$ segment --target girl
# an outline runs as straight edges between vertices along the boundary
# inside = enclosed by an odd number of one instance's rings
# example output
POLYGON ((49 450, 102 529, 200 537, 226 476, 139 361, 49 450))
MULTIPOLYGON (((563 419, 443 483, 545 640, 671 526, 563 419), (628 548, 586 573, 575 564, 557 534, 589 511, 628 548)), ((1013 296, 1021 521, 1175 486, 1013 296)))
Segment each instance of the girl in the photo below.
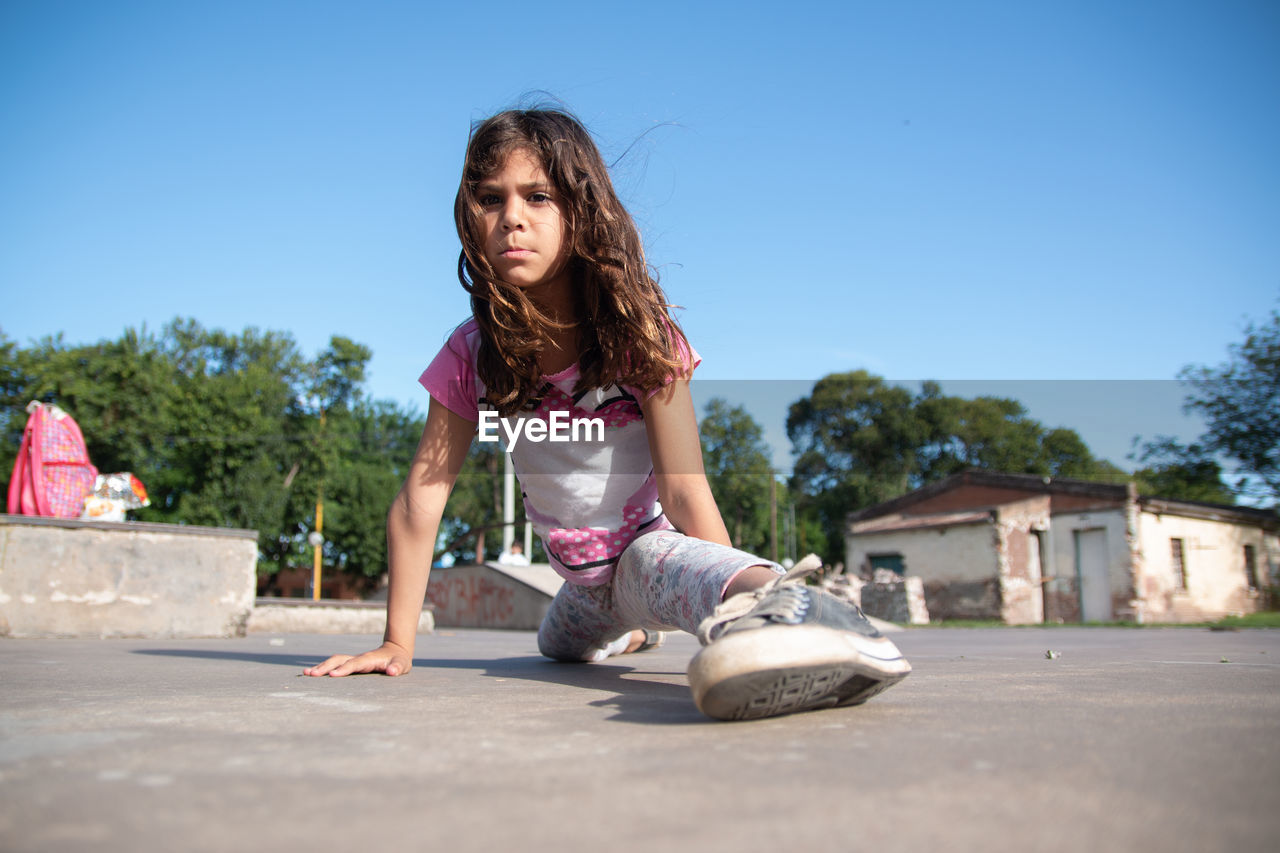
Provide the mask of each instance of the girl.
POLYGON ((874 629, 856 607, 804 585, 802 577, 819 566, 809 557, 784 578, 778 566, 733 548, 706 480, 688 381, 700 359, 669 312, 663 292, 648 271, 638 231, 613 190, 606 166, 588 132, 571 115, 559 110, 506 111, 480 123, 471 134, 454 216, 462 245, 458 278, 471 296, 473 317, 456 330, 420 378, 431 398, 425 430, 406 480, 388 515, 390 583, 384 644, 359 656, 336 655, 303 674, 338 676, 371 671, 403 676, 411 667, 417 627, 442 512, 473 436, 505 435, 527 511, 553 566, 566 579, 537 634, 541 653, 558 661, 595 661, 657 645, 663 629, 696 632, 704 646, 689 667, 697 707, 716 718, 742 719, 863 701, 904 677, 911 669, 893 644, 874 629), (554 426, 567 420, 588 424, 555 440, 554 426))

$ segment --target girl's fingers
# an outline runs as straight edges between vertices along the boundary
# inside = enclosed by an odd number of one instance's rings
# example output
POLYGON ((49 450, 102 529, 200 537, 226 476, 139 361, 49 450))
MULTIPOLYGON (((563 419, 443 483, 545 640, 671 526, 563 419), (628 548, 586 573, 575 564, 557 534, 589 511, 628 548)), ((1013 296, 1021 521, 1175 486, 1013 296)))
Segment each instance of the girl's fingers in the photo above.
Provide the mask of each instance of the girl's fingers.
POLYGON ((323 676, 340 677, 357 673, 384 672, 391 677, 406 674, 411 667, 411 662, 399 655, 388 655, 379 651, 374 651, 357 656, 345 655, 334 655, 318 665, 303 670, 303 674, 309 676, 323 676))
POLYGON ((377 661, 370 658, 370 654, 364 654, 356 657, 347 656, 344 662, 333 668, 328 674, 332 677, 342 677, 350 674, 371 672, 380 668, 377 661))
POLYGON ((304 669, 302 674, 310 676, 322 676, 328 674, 343 664, 351 660, 353 656, 347 655, 334 655, 329 658, 320 664, 316 666, 304 669))

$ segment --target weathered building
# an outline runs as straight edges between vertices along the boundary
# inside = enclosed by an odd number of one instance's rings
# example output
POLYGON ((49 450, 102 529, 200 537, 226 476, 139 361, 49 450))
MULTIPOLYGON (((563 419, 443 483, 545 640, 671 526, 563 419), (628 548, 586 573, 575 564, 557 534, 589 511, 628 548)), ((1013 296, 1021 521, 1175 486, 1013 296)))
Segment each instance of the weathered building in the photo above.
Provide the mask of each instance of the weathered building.
POLYGON ((934 619, 999 619, 1012 624, 1064 621, 1188 622, 1256 611, 1264 605, 1264 587, 1276 585, 1280 562, 1280 518, 1271 511, 1139 496, 1132 486, 968 471, 849 516, 845 559, 852 572, 886 568, 922 579, 928 611, 934 619))

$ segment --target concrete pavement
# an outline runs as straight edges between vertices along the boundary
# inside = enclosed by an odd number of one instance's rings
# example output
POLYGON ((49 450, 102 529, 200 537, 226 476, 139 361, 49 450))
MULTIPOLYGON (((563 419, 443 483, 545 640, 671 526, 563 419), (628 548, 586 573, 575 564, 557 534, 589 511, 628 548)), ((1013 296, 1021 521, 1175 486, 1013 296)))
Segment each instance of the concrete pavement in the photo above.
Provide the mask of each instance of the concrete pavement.
POLYGON ((893 635, 916 668, 911 678, 864 706, 746 723, 717 723, 702 718, 690 701, 683 670, 697 643, 681 634, 660 649, 595 665, 557 665, 538 658, 533 633, 447 630, 420 637, 414 670, 404 678, 305 679, 298 671, 330 653, 372 647, 375 636, 257 635, 227 640, 0 640, 0 851, 299 850, 579 851, 717 850, 1059 850, 1246 851, 1274 849, 1280 832, 1280 632, 1188 629, 930 629, 893 635))

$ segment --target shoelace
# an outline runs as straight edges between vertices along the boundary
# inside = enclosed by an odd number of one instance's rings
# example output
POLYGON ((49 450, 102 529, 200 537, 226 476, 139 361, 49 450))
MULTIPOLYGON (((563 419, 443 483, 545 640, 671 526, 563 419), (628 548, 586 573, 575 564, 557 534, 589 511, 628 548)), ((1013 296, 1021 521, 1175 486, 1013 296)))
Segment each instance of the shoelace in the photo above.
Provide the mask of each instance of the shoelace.
POLYGON ((803 585, 803 579, 821 569, 821 559, 811 553, 783 575, 768 584, 747 593, 740 593, 723 602, 706 618, 698 625, 697 636, 702 645, 707 645, 721 634, 734 622, 753 611, 766 596, 776 591, 783 593, 775 596, 769 607, 760 611, 757 615, 766 616, 771 615, 778 616, 787 621, 796 621, 808 607, 808 595, 803 585))

